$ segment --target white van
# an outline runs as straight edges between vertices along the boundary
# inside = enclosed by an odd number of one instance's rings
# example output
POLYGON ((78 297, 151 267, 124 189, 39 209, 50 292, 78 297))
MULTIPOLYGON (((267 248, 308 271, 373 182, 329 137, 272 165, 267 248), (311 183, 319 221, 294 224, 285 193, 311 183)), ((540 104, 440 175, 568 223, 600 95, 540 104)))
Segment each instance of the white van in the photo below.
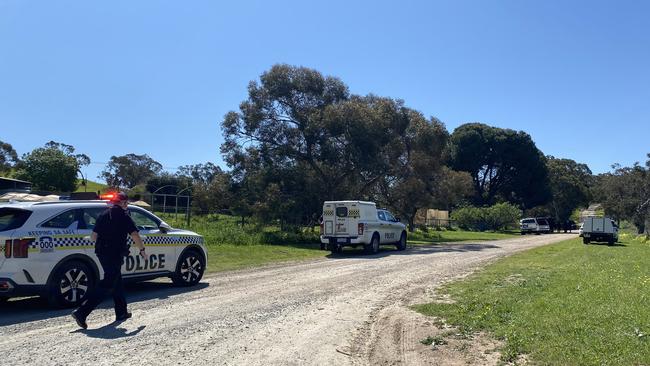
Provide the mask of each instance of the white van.
POLYGON ((611 245, 618 241, 618 227, 614 221, 607 217, 598 217, 590 216, 585 218, 585 220, 582 225, 581 231, 581 235, 583 238, 583 243, 588 244, 593 241, 606 242, 611 245))
POLYGON ((396 246, 398 250, 404 250, 406 246, 407 234, 405 226, 388 211, 383 209, 377 209, 375 202, 357 201, 326 201, 323 205, 323 212, 321 224, 321 242, 325 248, 335 253, 340 253, 345 245, 355 247, 362 245, 367 253, 377 253, 381 244, 391 244, 396 246))

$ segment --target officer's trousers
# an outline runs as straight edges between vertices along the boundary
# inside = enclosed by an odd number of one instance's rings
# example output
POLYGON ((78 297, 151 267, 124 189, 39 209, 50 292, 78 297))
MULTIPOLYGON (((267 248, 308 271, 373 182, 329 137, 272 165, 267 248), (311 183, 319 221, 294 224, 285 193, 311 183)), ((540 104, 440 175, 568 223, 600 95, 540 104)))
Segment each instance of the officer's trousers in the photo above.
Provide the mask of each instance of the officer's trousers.
POLYGON ((114 302, 115 313, 116 317, 124 316, 127 312, 127 305, 125 297, 121 272, 121 268, 123 261, 123 257, 109 256, 100 255, 98 258, 104 271, 104 277, 94 291, 91 291, 88 298, 78 310, 78 314, 85 319, 99 304, 109 293, 112 293, 114 302))

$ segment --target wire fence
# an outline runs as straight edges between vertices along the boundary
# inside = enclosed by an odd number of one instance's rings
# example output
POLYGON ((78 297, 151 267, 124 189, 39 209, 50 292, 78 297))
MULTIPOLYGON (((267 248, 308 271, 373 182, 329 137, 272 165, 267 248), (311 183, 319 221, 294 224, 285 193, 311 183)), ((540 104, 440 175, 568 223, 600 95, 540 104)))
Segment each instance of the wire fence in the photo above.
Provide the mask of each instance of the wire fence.
POLYGON ((191 224, 192 211, 191 202, 191 195, 160 193, 147 193, 141 196, 141 200, 137 202, 142 207, 153 212, 167 214, 173 214, 176 222, 180 217, 185 221, 188 228, 191 224))

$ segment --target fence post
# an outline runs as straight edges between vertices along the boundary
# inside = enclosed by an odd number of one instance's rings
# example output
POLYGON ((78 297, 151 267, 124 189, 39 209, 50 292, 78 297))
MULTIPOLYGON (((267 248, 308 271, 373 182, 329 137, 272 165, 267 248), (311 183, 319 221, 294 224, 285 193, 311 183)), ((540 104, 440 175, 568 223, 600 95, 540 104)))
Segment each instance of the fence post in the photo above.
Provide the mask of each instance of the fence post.
POLYGON ((190 217, 191 213, 190 206, 190 200, 188 195, 186 198, 186 212, 187 224, 188 230, 190 227, 190 217))

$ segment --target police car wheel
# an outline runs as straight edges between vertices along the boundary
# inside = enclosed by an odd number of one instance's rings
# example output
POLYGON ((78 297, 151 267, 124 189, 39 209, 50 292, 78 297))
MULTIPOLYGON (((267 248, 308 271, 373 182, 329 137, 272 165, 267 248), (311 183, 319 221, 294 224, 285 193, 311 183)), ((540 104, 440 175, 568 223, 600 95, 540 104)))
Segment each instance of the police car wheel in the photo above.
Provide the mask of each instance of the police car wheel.
POLYGON ((375 254, 379 252, 379 237, 376 233, 372 238, 371 242, 368 246, 364 247, 365 251, 370 254, 375 254))
POLYGON ((175 285, 190 286, 197 284, 201 279, 203 275, 205 267, 205 264, 202 256, 194 250, 189 250, 184 252, 177 265, 176 271, 172 279, 175 285))
POLYGON ((78 261, 69 261, 60 266, 54 274, 49 285, 49 295, 48 300, 51 305, 61 307, 72 307, 78 305, 87 298, 89 292, 94 287, 94 275, 88 266, 82 262, 78 261))
POLYGON ((397 250, 402 251, 406 249, 407 238, 406 233, 402 232, 404 233, 401 234, 400 241, 396 244, 397 250))

